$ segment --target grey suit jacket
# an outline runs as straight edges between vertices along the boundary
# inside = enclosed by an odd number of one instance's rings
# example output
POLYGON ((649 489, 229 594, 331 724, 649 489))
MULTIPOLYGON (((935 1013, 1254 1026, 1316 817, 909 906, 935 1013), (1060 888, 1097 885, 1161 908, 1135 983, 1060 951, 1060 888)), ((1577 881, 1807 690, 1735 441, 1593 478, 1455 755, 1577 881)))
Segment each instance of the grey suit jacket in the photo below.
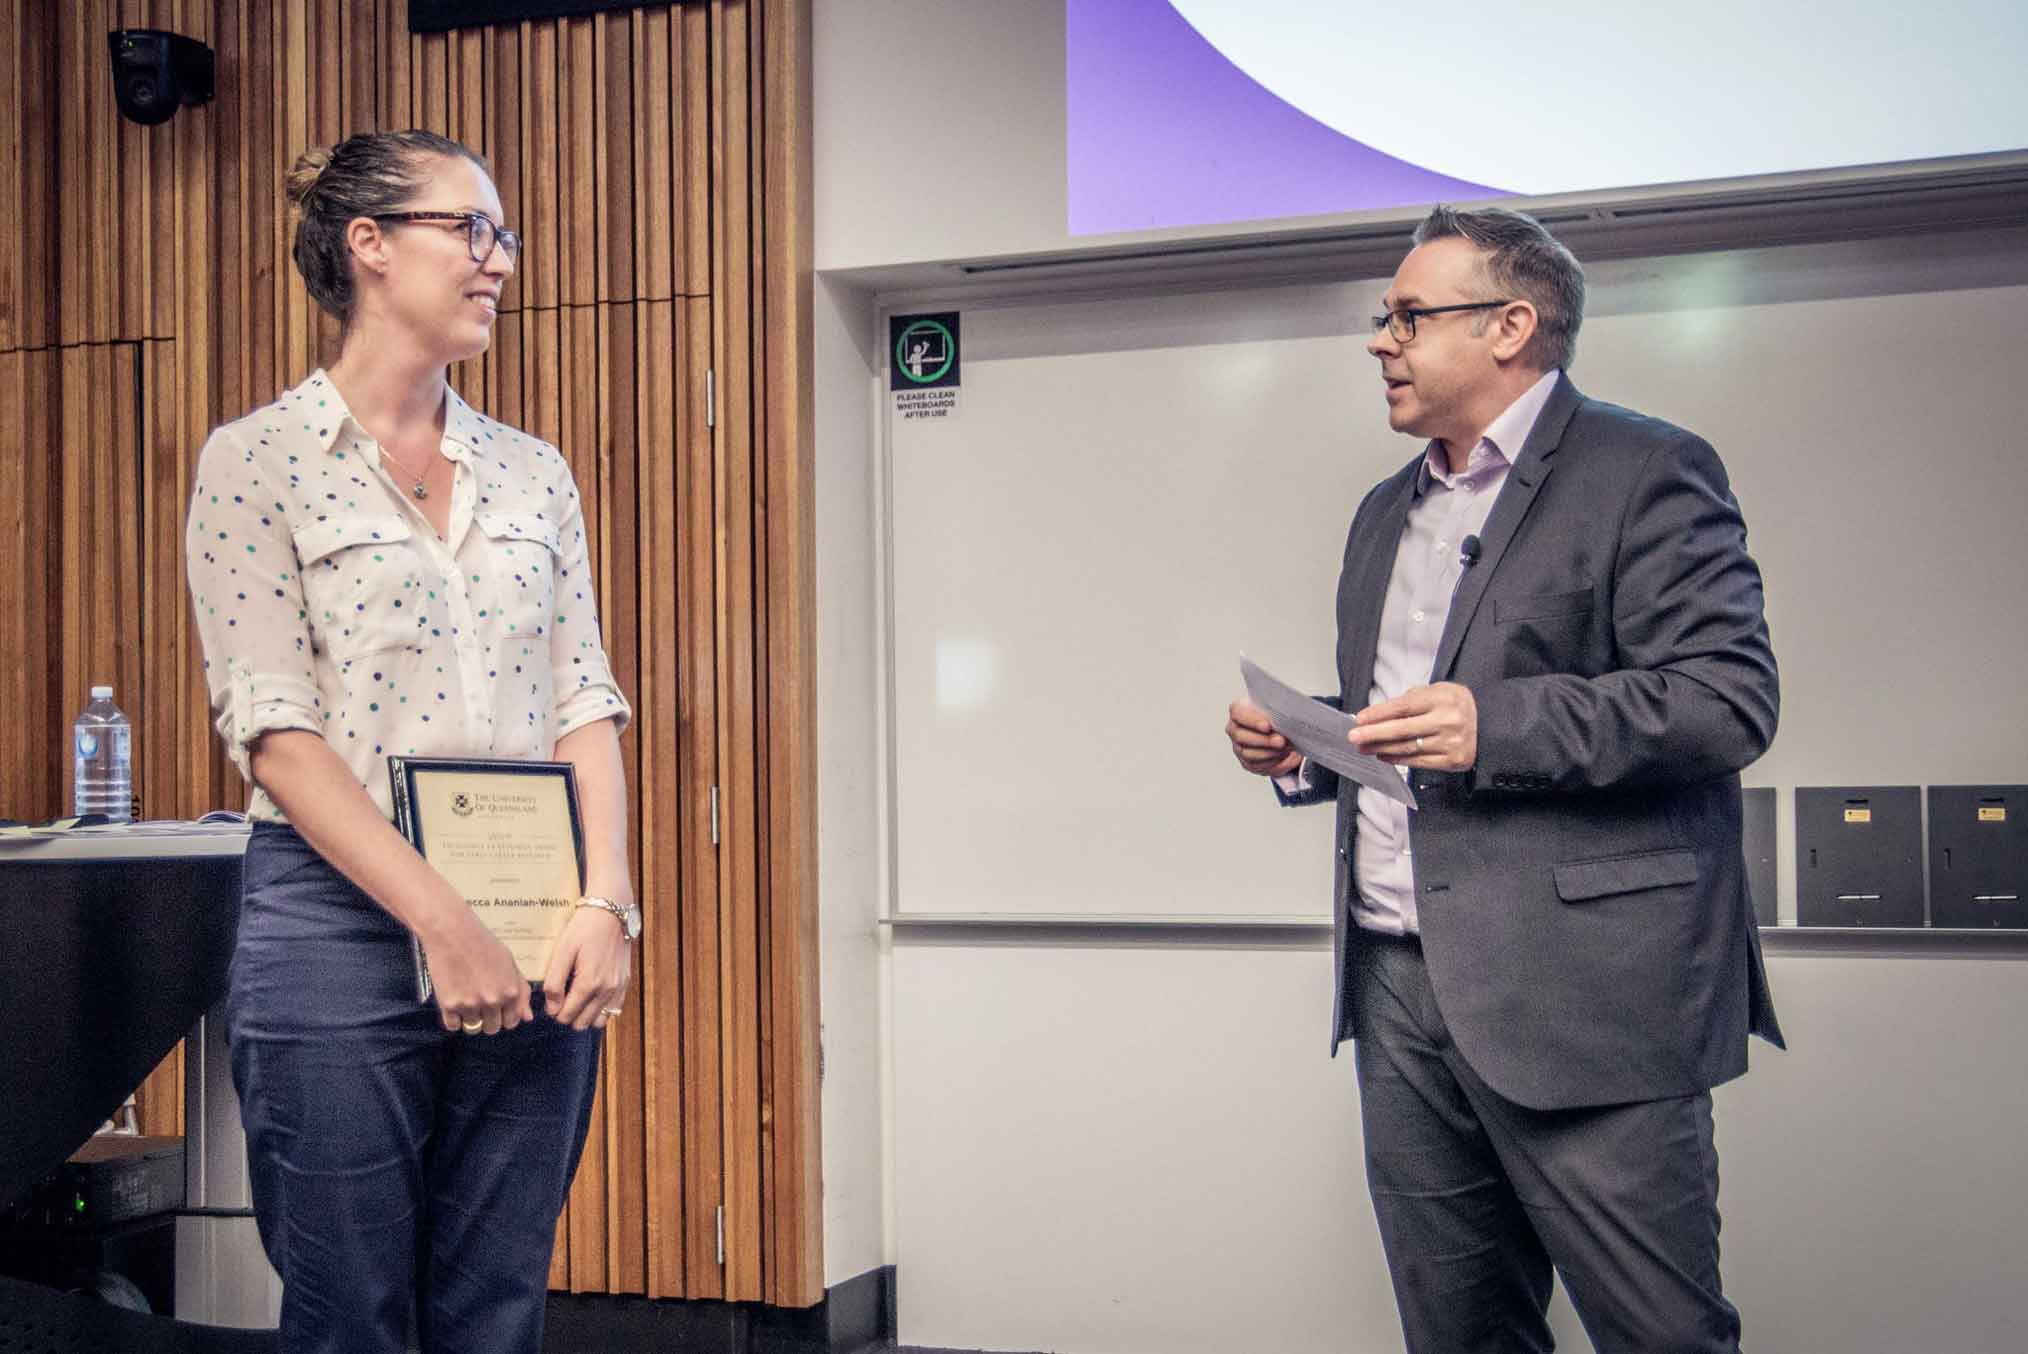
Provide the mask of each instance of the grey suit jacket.
MULTIPOLYGON (((1742 858, 1740 770, 1763 753, 1776 731, 1779 680, 1763 614, 1762 585, 1722 463, 1708 443, 1667 423, 1586 398, 1562 375, 1514 464, 1483 532, 1480 560, 1461 577, 1431 677, 1465 684, 1479 707, 1477 764, 1467 773, 1415 773, 1411 837, 1424 957, 1438 1002, 1459 1049, 1490 1087, 1524 1106, 1545 1109, 1649 1100, 1698 1092, 1744 1072, 1749 1030, 1779 1044, 1742 858)), ((1344 709, 1364 707, 1371 684, 1382 607, 1421 456, 1366 497, 1349 530, 1338 595, 1338 661, 1344 709)), ((1352 1032, 1344 962, 1362 934, 1349 925, 1357 787, 1316 766, 1316 788, 1300 799, 1336 802, 1338 996, 1332 1047, 1352 1032)))

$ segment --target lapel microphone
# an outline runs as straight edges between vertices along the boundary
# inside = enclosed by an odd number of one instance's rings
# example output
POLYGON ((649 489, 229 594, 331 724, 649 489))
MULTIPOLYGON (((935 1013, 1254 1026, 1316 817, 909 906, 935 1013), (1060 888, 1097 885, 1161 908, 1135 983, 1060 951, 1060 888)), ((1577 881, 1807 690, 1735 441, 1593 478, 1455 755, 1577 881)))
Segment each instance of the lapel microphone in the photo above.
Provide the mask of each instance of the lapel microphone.
POLYGON ((1461 570, 1468 570, 1478 562, 1481 554, 1481 539, 1475 534, 1467 534, 1460 545, 1460 560, 1461 570))

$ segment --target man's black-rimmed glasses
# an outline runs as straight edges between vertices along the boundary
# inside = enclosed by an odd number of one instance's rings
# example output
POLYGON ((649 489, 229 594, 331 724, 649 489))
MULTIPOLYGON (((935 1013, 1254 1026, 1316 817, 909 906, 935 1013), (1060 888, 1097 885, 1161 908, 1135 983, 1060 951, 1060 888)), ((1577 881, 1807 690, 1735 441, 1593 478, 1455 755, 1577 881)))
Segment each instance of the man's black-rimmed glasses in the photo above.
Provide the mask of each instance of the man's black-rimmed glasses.
POLYGON ((507 253, 510 262, 517 261, 521 247, 521 238, 517 232, 500 226, 484 214, 476 212, 425 211, 406 211, 375 214, 369 218, 377 222, 418 222, 440 224, 463 224, 467 230, 469 250, 474 261, 483 263, 490 257, 496 245, 507 253))
POLYGON ((1420 318, 1447 313, 1497 308, 1512 303, 1511 299, 1504 299, 1431 307, 1406 307, 1393 310, 1385 314, 1372 316, 1370 320, 1372 334, 1378 335, 1384 328, 1398 344, 1407 344, 1415 339, 1417 322, 1420 318))

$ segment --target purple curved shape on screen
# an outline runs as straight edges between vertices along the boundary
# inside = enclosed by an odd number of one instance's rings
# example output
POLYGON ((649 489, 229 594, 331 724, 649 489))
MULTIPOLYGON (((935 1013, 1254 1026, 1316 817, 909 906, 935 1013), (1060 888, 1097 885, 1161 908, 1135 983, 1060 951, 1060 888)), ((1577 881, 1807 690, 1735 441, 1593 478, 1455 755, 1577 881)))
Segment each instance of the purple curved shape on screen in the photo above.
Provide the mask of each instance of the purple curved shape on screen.
MULTIPOLYGON (((1077 235, 1366 210, 1509 195, 1503 191, 1439 174, 1367 147, 1303 113, 1249 77, 1200 35, 1167 0, 1066 0, 1068 231, 1077 235)), ((1374 70, 1347 70, 1347 79, 1375 78, 1374 70)))

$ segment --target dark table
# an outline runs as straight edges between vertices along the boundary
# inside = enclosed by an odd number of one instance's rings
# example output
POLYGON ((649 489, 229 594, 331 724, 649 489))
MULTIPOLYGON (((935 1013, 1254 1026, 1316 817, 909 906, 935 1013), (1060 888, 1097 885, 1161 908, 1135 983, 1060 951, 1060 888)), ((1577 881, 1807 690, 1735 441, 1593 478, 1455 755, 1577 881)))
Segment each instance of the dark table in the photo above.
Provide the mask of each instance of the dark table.
POLYGON ((0 1050, 0 1207, 17 1198, 82 1145, 224 994, 237 922, 244 826, 188 834, 156 835, 141 826, 0 844, 0 988, 10 1005, 9 1034, 0 1050))

